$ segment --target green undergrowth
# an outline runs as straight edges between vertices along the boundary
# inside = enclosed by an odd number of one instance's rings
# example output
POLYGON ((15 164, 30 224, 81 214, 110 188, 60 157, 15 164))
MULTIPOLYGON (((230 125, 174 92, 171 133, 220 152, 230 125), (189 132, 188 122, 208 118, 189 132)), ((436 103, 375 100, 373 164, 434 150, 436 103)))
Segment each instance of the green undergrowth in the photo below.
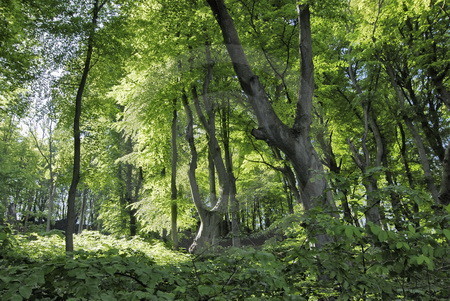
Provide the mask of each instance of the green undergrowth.
POLYGON ((446 213, 439 216, 424 216, 417 224, 404 222, 400 230, 369 223, 363 227, 349 225, 319 213, 309 216, 290 216, 278 225, 278 229, 284 237, 283 241, 272 240, 262 248, 256 249, 247 247, 209 250, 200 255, 192 255, 167 249, 160 241, 146 241, 140 238, 120 238, 89 232, 74 236, 76 249, 71 259, 64 254, 64 236, 59 232, 39 234, 14 235, 4 226, 0 232, 0 300, 270 300, 450 300, 450 232, 447 228, 450 211, 447 207, 446 213), (330 242, 319 249, 314 244, 317 237, 326 234, 330 242))
POLYGON ((221 250, 220 255, 211 253, 196 256, 170 250, 158 241, 147 242, 139 238, 128 239, 102 235, 96 232, 87 232, 75 236, 76 249, 72 259, 64 255, 64 237, 58 231, 41 235, 34 233, 10 237, 10 251, 3 252, 0 262, 0 300, 255 300, 276 299, 283 300, 282 296, 288 293, 288 286, 283 275, 283 265, 272 253, 249 248, 221 250))
MULTIPOLYGON (((103 235, 95 231, 85 231, 81 234, 74 236, 74 248, 76 253, 88 253, 97 254, 114 250, 121 254, 132 254, 137 251, 150 258, 158 264, 165 264, 184 261, 188 260, 188 256, 182 253, 172 251, 165 247, 161 241, 153 240, 149 242, 145 241, 139 237, 128 238, 122 237, 122 238, 109 235, 103 235)), ((50 232, 39 234, 35 233, 31 233, 24 235, 19 235, 15 237, 18 243, 14 254, 36 260, 40 260, 57 256, 64 256, 65 252, 65 245, 63 231, 54 230, 50 232)))

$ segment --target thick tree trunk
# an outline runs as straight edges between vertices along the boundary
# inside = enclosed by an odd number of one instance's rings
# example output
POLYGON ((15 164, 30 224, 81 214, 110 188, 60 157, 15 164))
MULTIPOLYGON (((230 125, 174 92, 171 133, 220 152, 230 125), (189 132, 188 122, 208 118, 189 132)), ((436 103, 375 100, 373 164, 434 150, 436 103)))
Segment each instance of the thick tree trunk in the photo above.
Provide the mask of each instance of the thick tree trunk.
POLYGON ((323 167, 309 137, 309 132, 311 120, 312 96, 314 87, 312 75, 313 71, 309 11, 309 7, 305 5, 300 6, 299 10, 301 34, 301 87, 294 127, 290 128, 281 121, 273 109, 265 91, 257 76, 253 72, 248 62, 232 19, 228 12, 223 0, 207 0, 222 31, 223 37, 236 74, 254 112, 258 121, 259 128, 252 131, 253 135, 258 139, 264 140, 269 144, 283 151, 292 164, 299 183, 303 205, 306 210, 321 206, 325 211, 331 213, 336 209, 329 194, 325 193, 327 185, 325 179, 320 176, 324 172, 323 167))
POLYGON ((75 110, 73 126, 74 150, 72 179, 68 194, 67 205, 67 226, 65 240, 67 253, 73 252, 74 247, 73 244, 73 236, 75 229, 75 220, 76 216, 75 211, 75 201, 77 192, 77 188, 80 178, 81 147, 80 130, 80 121, 82 105, 82 100, 90 68, 93 49, 95 29, 97 25, 98 14, 101 7, 98 0, 94 1, 93 15, 91 24, 92 28, 88 39, 86 55, 82 76, 78 89, 75 101, 75 110))
MULTIPOLYGON (((299 184, 301 195, 301 201, 306 212, 314 208, 321 208, 326 213, 336 216, 336 209, 330 193, 326 192, 327 184, 323 176, 324 170, 321 162, 311 142, 309 135, 314 85, 311 36, 310 25, 310 13, 308 5, 299 5, 300 43, 301 71, 299 99, 297 105, 295 122, 293 128, 290 128, 279 119, 272 106, 265 90, 258 78, 253 72, 248 62, 233 21, 225 5, 223 0, 207 0, 210 7, 221 29, 225 44, 240 84, 249 101, 258 122, 259 128, 251 131, 255 138, 266 141, 270 145, 276 147, 286 154, 287 158, 291 162, 299 184)), ((320 247, 331 240, 326 234, 315 233, 316 245, 320 247)))

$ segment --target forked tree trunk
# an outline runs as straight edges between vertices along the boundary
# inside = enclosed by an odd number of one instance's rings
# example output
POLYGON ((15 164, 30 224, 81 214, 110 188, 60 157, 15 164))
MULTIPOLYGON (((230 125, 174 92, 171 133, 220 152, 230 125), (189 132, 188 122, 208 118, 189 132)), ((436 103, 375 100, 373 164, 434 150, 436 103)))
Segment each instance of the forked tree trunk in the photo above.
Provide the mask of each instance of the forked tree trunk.
MULTIPOLYGON (((265 90, 258 78, 253 72, 248 62, 233 21, 225 5, 223 0, 207 0, 220 27, 232 64, 241 86, 249 101, 258 122, 259 127, 251 132, 257 139, 264 140, 270 145, 278 148, 285 153, 293 167, 299 183, 303 205, 306 211, 319 207, 329 214, 335 214, 335 207, 330 194, 326 192, 327 184, 323 174, 323 166, 311 142, 309 135, 311 120, 311 112, 314 87, 309 5, 299 5, 300 43, 301 67, 301 78, 300 93, 298 101, 294 125, 291 129, 279 119, 272 106, 265 90)), ((320 247, 330 239, 325 235, 317 235, 317 243, 320 247)))
POLYGON ((221 217, 223 209, 223 199, 220 199, 216 205, 212 208, 207 208, 201 198, 201 197, 196 177, 196 172, 198 159, 198 155, 195 144, 193 129, 193 116, 192 111, 189 105, 187 97, 185 93, 182 94, 182 101, 187 118, 186 139, 189 145, 191 156, 191 160, 189 166, 188 176, 190 185, 192 198, 196 207, 200 220, 200 226, 194 241, 190 247, 188 252, 195 253, 201 253, 206 249, 213 246, 216 242, 216 239, 219 233, 221 217))
POLYGON ((212 79, 212 73, 213 63, 210 53, 209 45, 205 44, 205 52, 207 60, 205 81, 204 79, 201 101, 195 86, 192 86, 192 94, 195 108, 200 121, 207 134, 209 167, 210 177, 210 202, 211 210, 205 208, 204 219, 194 242, 196 247, 203 248, 204 244, 214 244, 214 238, 217 234, 215 229, 217 224, 219 227, 222 219, 221 215, 226 211, 229 205, 231 215, 232 227, 232 240, 233 246, 240 246, 238 212, 239 210, 238 201, 236 197, 236 189, 235 180, 232 167, 231 155, 229 151, 229 140, 223 131, 224 137, 223 137, 226 159, 223 159, 220 146, 216 134, 216 106, 208 94, 209 85, 212 79), (219 184, 219 199, 216 201, 215 192, 215 179, 216 171, 219 184), (213 229, 206 228, 213 227, 213 229))

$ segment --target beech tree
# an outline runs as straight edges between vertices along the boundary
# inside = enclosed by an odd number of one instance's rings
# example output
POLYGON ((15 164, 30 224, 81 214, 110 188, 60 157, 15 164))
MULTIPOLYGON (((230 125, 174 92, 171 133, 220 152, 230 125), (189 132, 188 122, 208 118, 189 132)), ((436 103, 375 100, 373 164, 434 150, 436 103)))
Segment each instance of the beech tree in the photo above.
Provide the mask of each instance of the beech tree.
MULTIPOLYGON (((320 208, 333 215, 335 206, 330 196, 326 191, 326 180, 321 176, 324 172, 322 164, 310 140, 310 127, 312 120, 312 105, 314 87, 313 68, 313 60, 310 23, 310 10, 309 5, 299 5, 298 10, 300 33, 300 45, 301 67, 300 88, 294 124, 291 128, 282 122, 275 112, 267 97, 265 90, 258 78, 253 72, 248 62, 233 21, 223 1, 213 1, 207 1, 215 16, 223 34, 224 41, 233 64, 234 69, 243 90, 246 94, 258 121, 259 128, 253 130, 252 133, 257 139, 264 140, 271 145, 276 147, 283 151, 292 164, 300 185, 301 201, 306 211, 316 208, 320 208), (319 179, 312 179, 319 174, 319 179)), ((318 238, 318 245, 326 244, 327 238, 321 234, 318 238)))

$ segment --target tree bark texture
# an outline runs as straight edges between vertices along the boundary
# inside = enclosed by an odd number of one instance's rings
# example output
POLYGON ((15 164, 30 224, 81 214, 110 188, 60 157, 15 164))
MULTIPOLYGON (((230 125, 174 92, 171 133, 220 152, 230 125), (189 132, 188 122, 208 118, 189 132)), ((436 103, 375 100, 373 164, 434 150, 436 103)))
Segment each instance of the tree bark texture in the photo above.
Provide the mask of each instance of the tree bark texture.
POLYGON ((276 147, 285 153, 293 167, 299 183, 303 205, 306 211, 316 207, 321 207, 328 212, 334 212, 335 207, 329 194, 325 193, 327 185, 325 180, 321 175, 323 171, 323 167, 309 137, 309 132, 311 120, 312 96, 314 90, 310 24, 308 5, 299 6, 299 15, 301 34, 301 85, 294 127, 290 128, 279 119, 272 106, 263 87, 258 78, 253 72, 248 62, 233 21, 225 5, 223 0, 207 0, 221 29, 225 44, 241 86, 246 95, 258 122, 259 128, 252 131, 255 138, 266 141, 270 145, 276 147))

